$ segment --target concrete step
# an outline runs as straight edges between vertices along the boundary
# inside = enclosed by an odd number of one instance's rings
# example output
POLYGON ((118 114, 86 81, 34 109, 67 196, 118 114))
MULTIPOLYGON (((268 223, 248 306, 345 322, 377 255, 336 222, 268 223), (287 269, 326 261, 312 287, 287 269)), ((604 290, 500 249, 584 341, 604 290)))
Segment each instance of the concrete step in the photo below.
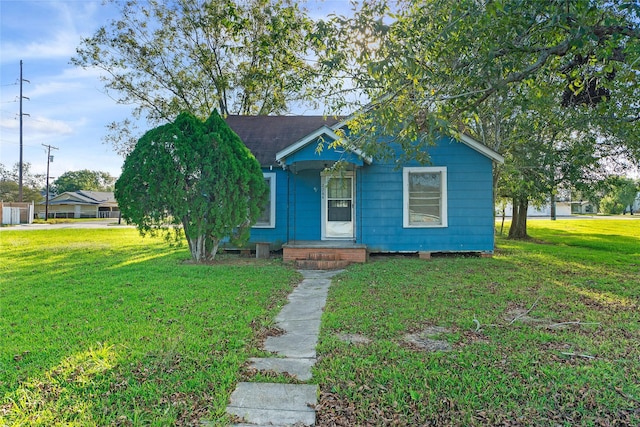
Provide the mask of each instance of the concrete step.
POLYGON ((288 426, 296 425, 311 426, 315 425, 315 412, 313 408, 317 403, 318 385, 267 383, 256 383, 240 382, 231 396, 231 401, 227 409, 227 413, 234 415, 241 419, 243 423, 250 425, 265 425, 288 426))
POLYGON ((342 260, 315 260, 307 259, 305 260, 296 260, 295 262, 297 269, 310 270, 334 270, 346 268, 350 263, 350 261, 342 260))
POLYGON ((312 367, 315 363, 316 359, 312 358, 250 358, 250 362, 249 366, 260 371, 273 371, 279 373, 286 373, 293 376, 300 381, 309 381, 312 377, 312 367))

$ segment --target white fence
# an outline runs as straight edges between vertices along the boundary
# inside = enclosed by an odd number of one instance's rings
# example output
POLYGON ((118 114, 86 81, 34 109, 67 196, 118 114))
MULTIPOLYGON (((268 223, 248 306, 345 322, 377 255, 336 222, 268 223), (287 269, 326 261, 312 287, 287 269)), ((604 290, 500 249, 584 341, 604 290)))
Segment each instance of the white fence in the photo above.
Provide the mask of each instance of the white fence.
POLYGON ((2 225, 15 225, 23 223, 31 224, 34 217, 34 207, 33 203, 15 203, 2 203, 2 225))

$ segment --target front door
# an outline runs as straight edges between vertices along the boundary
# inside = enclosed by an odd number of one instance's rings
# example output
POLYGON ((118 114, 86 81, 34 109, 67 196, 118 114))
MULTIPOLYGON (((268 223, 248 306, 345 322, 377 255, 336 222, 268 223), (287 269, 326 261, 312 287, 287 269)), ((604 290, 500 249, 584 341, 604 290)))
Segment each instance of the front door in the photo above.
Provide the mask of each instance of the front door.
POLYGON ((353 239, 354 235, 354 193, 354 176, 352 172, 334 176, 326 175, 322 177, 322 199, 322 222, 323 220, 322 235, 322 239, 353 239))

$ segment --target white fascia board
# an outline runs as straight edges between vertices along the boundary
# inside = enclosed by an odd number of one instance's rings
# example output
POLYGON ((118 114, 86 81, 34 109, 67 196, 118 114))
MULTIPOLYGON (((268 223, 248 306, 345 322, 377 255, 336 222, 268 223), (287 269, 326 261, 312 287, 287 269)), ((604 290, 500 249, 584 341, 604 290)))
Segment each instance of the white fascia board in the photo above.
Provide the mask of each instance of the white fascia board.
MULTIPOLYGON (((276 160, 278 163, 282 163, 283 159, 292 154, 305 147, 317 138, 325 135, 334 140, 334 141, 340 139, 340 136, 336 134, 333 129, 325 125, 291 145, 276 154, 276 160)), ((371 157, 365 156, 360 150, 348 147, 345 148, 360 156, 368 163, 372 162, 371 157)))
POLYGON ((335 140, 339 139, 339 136, 331 129, 325 125, 315 131, 296 142, 295 143, 276 153, 276 161, 280 162, 286 157, 290 155, 303 148, 316 138, 321 136, 321 135, 325 134, 335 140))
POLYGON ((460 140, 466 145, 489 158, 498 163, 503 164, 505 159, 500 154, 465 134, 460 134, 460 140))

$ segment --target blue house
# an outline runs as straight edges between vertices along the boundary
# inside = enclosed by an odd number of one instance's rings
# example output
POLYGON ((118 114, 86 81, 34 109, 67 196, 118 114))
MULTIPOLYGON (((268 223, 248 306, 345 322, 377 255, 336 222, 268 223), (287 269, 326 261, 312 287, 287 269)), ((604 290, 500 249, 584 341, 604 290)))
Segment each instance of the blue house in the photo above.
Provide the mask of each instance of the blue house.
POLYGON ((329 144, 339 138, 335 131, 345 124, 337 119, 318 116, 229 116, 226 121, 258 159, 270 188, 270 202, 251 232, 251 242, 275 250, 282 248, 284 261, 324 263, 328 266, 350 262, 365 262, 369 253, 419 253, 425 257, 442 252, 464 252, 492 254, 494 249, 493 163, 504 161, 499 154, 469 137, 463 136, 460 141, 442 137, 429 151, 432 163, 426 166, 415 162, 400 165, 370 157, 360 151, 342 148, 329 148, 329 144), (329 168, 339 161, 346 162, 339 172, 328 172, 329 168))

